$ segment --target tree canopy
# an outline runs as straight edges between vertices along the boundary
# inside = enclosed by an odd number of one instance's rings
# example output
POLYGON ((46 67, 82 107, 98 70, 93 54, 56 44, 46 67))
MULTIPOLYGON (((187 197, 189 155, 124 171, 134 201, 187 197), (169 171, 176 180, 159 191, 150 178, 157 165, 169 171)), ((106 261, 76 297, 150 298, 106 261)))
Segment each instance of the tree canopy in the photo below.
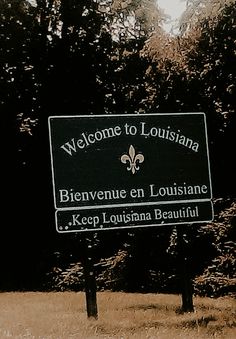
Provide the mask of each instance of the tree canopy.
MULTIPOLYGON (((3 228, 3 241, 13 250, 7 259, 1 263, 6 276, 3 285, 24 288, 40 285, 48 272, 57 264, 59 256, 63 266, 70 265, 72 258, 78 259, 78 236, 61 236, 55 234, 47 118, 52 115, 109 114, 119 113, 182 112, 204 111, 207 117, 211 167, 214 198, 231 199, 235 198, 235 163, 233 157, 233 146, 235 142, 236 115, 235 111, 236 11, 235 0, 202 0, 188 1, 187 11, 183 14, 180 24, 180 34, 176 36, 167 35, 161 27, 164 17, 154 0, 13 0, 0 0, 0 85, 1 93, 0 108, 3 120, 3 132, 8 144, 4 149, 4 179, 11 184, 3 189, 5 216, 9 219, 9 201, 14 210, 9 226, 3 228), (25 276, 20 282, 19 275, 25 276)), ((174 233, 161 230, 155 234, 155 240, 162 241, 161 252, 164 257, 164 265, 156 259, 154 240, 151 246, 143 242, 143 233, 149 240, 153 233, 146 232, 135 235, 118 232, 116 245, 111 245, 111 234, 98 236, 99 257, 114 256, 114 251, 124 259, 127 255, 129 268, 135 266, 138 259, 143 268, 143 275, 140 279, 139 286, 143 284, 147 270, 152 273, 148 281, 163 282, 173 271, 163 277, 160 272, 171 259, 166 252, 174 233), (150 261, 148 269, 139 254, 141 246, 145 246, 145 255, 150 261)), ((205 257, 200 259, 208 264, 207 256, 214 257, 214 249, 208 249, 206 244, 203 253, 205 257)), ((131 270, 123 271, 118 268, 118 272, 126 275, 132 284, 131 270)), ((199 273, 203 263, 197 262, 195 272, 199 273)), ((203 232, 205 238, 210 235, 203 232)))

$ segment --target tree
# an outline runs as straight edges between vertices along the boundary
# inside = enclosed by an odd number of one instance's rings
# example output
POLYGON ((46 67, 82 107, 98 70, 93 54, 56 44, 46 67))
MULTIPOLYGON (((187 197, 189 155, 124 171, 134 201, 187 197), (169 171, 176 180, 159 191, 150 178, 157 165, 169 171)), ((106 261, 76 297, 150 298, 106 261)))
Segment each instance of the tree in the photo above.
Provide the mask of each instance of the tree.
POLYGON ((32 242, 27 243, 25 237, 28 231, 28 237, 32 231, 27 220, 29 217, 32 204, 32 199, 28 197, 33 193, 32 186, 32 181, 33 175, 27 176, 32 171, 30 156, 32 152, 30 143, 34 140, 33 131, 37 122, 37 113, 40 83, 35 67, 34 57, 37 52, 37 38, 39 31, 35 13, 26 1, 8 1, 3 0, 0 4, 1 9, 0 14, 0 36, 1 44, 0 51, 1 55, 0 62, 0 76, 1 100, 0 107, 4 124, 3 132, 4 140, 8 143, 8 147, 5 147, 6 154, 3 154, 4 164, 4 179, 7 183, 3 189, 4 203, 3 212, 8 221, 8 226, 3 229, 3 241, 5 245, 1 247, 2 249, 11 248, 7 257, 3 254, 1 257, 6 259, 2 263, 9 275, 6 274, 6 280, 9 279, 9 283, 19 280, 20 272, 22 270, 22 262, 32 250, 32 242), (24 208, 27 203, 27 209, 24 208), (35 35, 36 39, 32 39, 35 35))
POLYGON ((215 297, 231 294, 235 294, 236 273, 235 264, 236 260, 235 239, 235 218, 236 204, 234 200, 218 199, 215 204, 216 209, 215 213, 216 217, 212 223, 206 226, 202 226, 199 230, 198 235, 199 241, 207 237, 211 238, 210 242, 215 249, 216 252, 214 257, 205 266, 200 275, 197 276, 194 282, 196 292, 201 295, 215 297))
POLYGON ((145 85, 145 73, 147 66, 147 60, 140 55, 146 40, 157 30, 160 30, 160 24, 163 19, 162 15, 154 0, 126 1, 115 0, 117 1, 110 1, 110 7, 106 7, 107 21, 108 30, 112 31, 113 48, 110 57, 112 62, 109 77, 111 80, 111 89, 107 96, 107 111, 118 113, 131 113, 144 112, 146 109, 146 99, 147 95, 145 85))
POLYGON ((234 175, 234 169, 233 158, 230 149, 233 142, 233 136, 232 132, 235 127, 235 118, 236 110, 234 98, 236 76, 235 71, 232 67, 236 60, 234 39, 236 27, 235 22, 235 4, 231 1, 226 1, 217 15, 210 16, 211 20, 203 19, 197 27, 199 37, 194 40, 194 48, 188 54, 187 69, 190 88, 197 90, 197 99, 201 104, 200 108, 207 113, 209 128, 209 136, 213 143, 211 148, 212 156, 213 169, 217 168, 217 171, 213 173, 214 184, 217 194, 233 194, 235 187, 232 183, 234 175))
MULTIPOLYGON (((153 110, 178 112, 193 111, 204 111, 207 116, 209 141, 212 168, 213 188, 216 195, 234 194, 236 187, 232 184, 235 168, 231 151, 231 146, 233 142, 233 131, 235 127, 235 102, 234 98, 235 86, 235 71, 232 66, 235 62, 235 1, 222 1, 202 1, 201 6, 204 2, 206 10, 196 16, 196 20, 192 20, 182 35, 173 38, 159 35, 153 36, 145 45, 144 54, 148 59, 153 61, 147 71, 147 87, 150 93, 149 104, 153 110), (213 2, 217 10, 209 12, 213 2)), ((200 2, 193 3, 200 6, 200 2)))
POLYGON ((3 241, 7 241, 12 250, 7 259, 9 263, 3 263, 11 281, 19 286, 33 283, 34 279, 40 283, 38 275, 45 265, 41 260, 42 256, 49 251, 50 245, 53 251, 52 238, 56 238, 54 229, 52 193, 47 121, 48 115, 59 114, 73 114, 93 112, 103 113, 103 98, 102 89, 99 78, 99 69, 103 75, 106 71, 103 57, 107 60, 106 50, 103 45, 109 46, 109 36, 100 32, 102 18, 97 12, 97 4, 93 1, 79 2, 70 3, 70 10, 77 9, 78 19, 70 15, 70 23, 66 17, 67 11, 66 2, 46 1, 38 1, 31 5, 28 1, 18 1, 1 1, 0 28, 1 52, 1 111, 4 116, 4 124, 5 140, 10 140, 9 146, 5 148, 9 160, 5 162, 6 169, 4 177, 9 184, 3 194, 7 203, 7 207, 4 212, 9 220, 9 205, 10 201, 14 212, 10 218, 10 229, 4 228, 3 241), (32 264, 36 261, 40 261, 43 266, 32 264), (89 9, 86 13, 85 3, 89 9), (35 267, 40 270, 34 271, 35 267))
MULTIPOLYGON (((101 10, 101 1, 49 0, 25 1, 21 0, 13 1, 3 0, 0 4, 1 8, 0 21, 1 57, 1 109, 4 114, 7 136, 11 141, 7 150, 11 155, 6 171, 6 180, 11 181, 11 188, 7 187, 5 192, 9 194, 7 201, 12 201, 14 191, 14 213, 11 217, 12 230, 7 230, 4 239, 11 240, 12 252, 8 259, 9 280, 16 282, 19 276, 24 277, 25 281, 16 283, 21 286, 34 279, 40 283, 38 274, 49 266, 41 259, 48 253, 53 252, 57 245, 66 251, 70 251, 73 238, 69 236, 62 241, 55 233, 49 149, 47 119, 49 115, 71 114, 112 113, 119 111, 127 112, 129 87, 133 87, 131 79, 129 85, 125 87, 125 81, 133 74, 132 59, 136 62, 135 67, 140 67, 138 53, 141 43, 132 38, 128 41, 126 47, 122 46, 122 52, 117 59, 118 42, 114 40, 114 31, 109 31, 110 23, 109 14, 101 10), (33 273, 35 261, 40 262, 39 271, 33 273), (120 90, 119 98, 114 105, 113 100, 120 90), (16 262, 16 270, 9 268, 16 262), (14 239, 9 235, 14 229, 14 239), (126 55, 128 45, 131 52, 126 55), (12 180, 12 167, 15 171, 12 180), (20 271, 24 268, 24 273, 20 271)), ((134 87, 138 91, 139 85, 137 75, 134 87)), ((133 110, 139 101, 133 98, 133 110)))

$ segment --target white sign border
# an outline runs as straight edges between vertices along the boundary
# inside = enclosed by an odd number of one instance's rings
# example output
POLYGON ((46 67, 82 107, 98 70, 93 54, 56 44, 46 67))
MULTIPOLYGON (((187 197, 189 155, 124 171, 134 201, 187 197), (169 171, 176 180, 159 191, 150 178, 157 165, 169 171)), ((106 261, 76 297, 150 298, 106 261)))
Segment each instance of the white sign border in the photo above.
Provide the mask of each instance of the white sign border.
POLYGON ((206 118, 206 114, 202 112, 166 113, 161 113, 132 114, 110 114, 92 115, 94 114, 86 115, 57 115, 48 117, 49 139, 51 164, 52 178, 53 192, 55 212, 56 230, 57 228, 58 233, 85 232, 91 231, 110 230, 133 228, 137 228, 159 226, 168 226, 182 224, 192 224, 204 222, 212 222, 214 214, 212 200, 212 188, 211 173, 209 155, 208 138, 206 118), (136 117, 159 116, 185 116, 187 115, 202 115, 204 119, 205 135, 206 144, 205 147, 207 155, 208 175, 209 180, 210 198, 208 199, 177 200, 169 201, 148 202, 134 203, 114 204, 98 205, 71 207, 56 207, 56 199, 55 178, 53 160, 52 140, 51 125, 51 120, 56 119, 66 119, 70 118, 77 119, 89 118, 91 119, 96 118, 100 118, 129 117, 136 117), (108 208, 122 207, 143 206, 169 204, 176 204, 198 202, 203 202, 207 201, 211 203, 212 214, 212 218, 210 220, 187 222, 163 223, 160 224, 156 223, 152 225, 123 226, 104 228, 93 229, 60 231, 58 228, 57 218, 57 214, 59 211, 82 210, 86 210, 108 208))

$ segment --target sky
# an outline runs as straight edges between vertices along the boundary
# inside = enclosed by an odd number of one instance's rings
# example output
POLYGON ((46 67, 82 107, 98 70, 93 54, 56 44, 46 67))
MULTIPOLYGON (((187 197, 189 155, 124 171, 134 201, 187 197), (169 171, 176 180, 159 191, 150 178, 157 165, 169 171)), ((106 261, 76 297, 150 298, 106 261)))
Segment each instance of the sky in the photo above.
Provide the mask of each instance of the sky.
POLYGON ((169 15, 171 17, 169 21, 163 25, 163 28, 169 33, 173 32, 171 33, 175 34, 179 32, 175 28, 175 26, 178 22, 178 20, 186 8, 186 1, 184 0, 157 0, 158 6, 164 10, 165 14, 169 15))

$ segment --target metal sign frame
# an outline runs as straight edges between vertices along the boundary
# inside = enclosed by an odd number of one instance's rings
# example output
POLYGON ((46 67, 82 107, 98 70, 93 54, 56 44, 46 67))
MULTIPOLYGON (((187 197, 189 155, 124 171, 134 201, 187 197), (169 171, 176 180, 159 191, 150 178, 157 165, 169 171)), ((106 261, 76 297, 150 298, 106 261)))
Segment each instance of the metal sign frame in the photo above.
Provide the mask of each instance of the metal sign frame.
POLYGON ((113 229, 185 224, 208 222, 213 219, 212 192, 206 120, 205 114, 200 112, 195 113, 163 113, 141 114, 103 115, 58 116, 49 117, 49 131, 52 177, 56 224, 56 228, 59 233, 95 231, 113 229))

